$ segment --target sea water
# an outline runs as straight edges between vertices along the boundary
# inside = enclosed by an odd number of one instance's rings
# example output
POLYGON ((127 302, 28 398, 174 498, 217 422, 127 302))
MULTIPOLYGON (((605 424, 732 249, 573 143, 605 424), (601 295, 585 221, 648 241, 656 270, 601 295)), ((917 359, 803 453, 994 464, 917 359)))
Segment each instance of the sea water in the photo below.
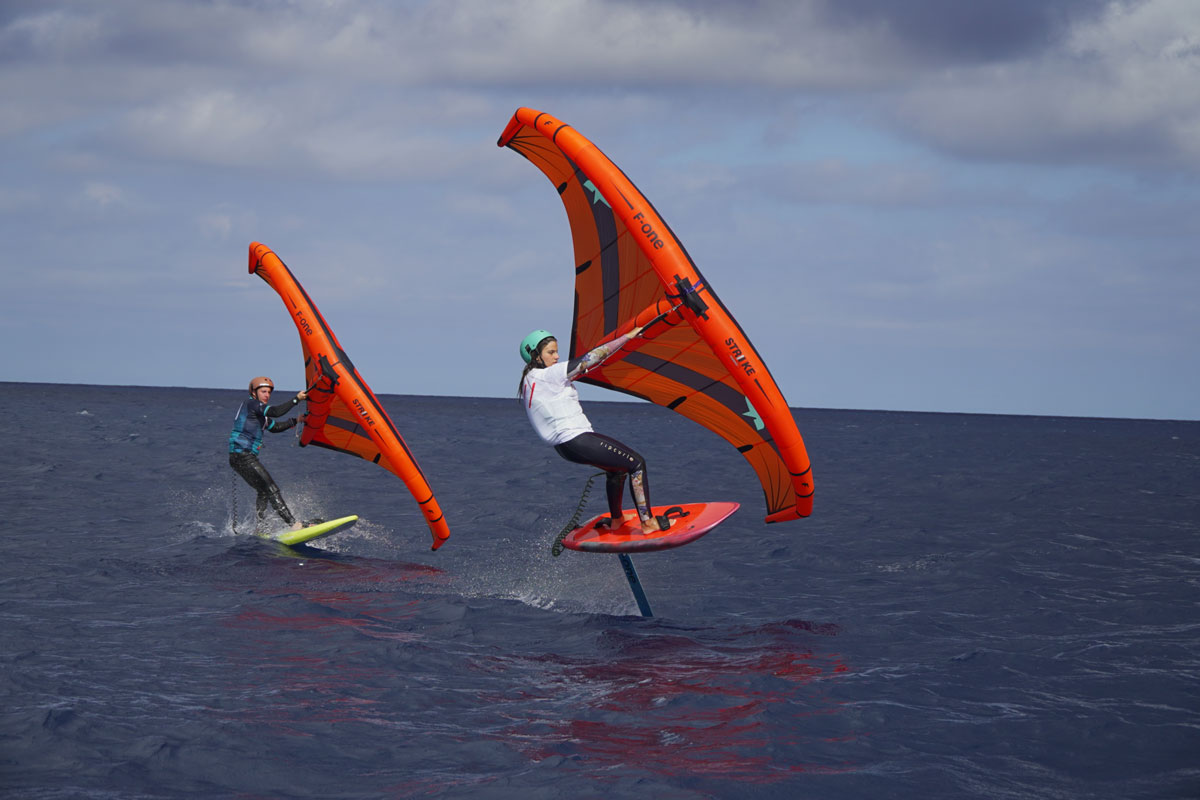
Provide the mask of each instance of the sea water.
MULTIPOLYGON (((549 552, 593 470, 565 462, 536 439, 514 399, 381 396, 445 510, 453 536, 435 553, 419 507, 397 478, 366 461, 297 443, 292 431, 268 438, 261 457, 298 517, 361 515, 351 531, 294 551, 235 531, 252 528, 253 494, 228 468, 226 441, 242 393, 236 391, 5 383, 0 392, 8 416, 0 464, 0 796, 25 798, 323 797, 718 798, 1200 798, 1200 423, 795 409, 813 460, 815 511, 810 519, 765 526, 762 493, 750 468, 727 443, 681 417, 647 404, 590 402, 592 424, 647 457, 654 504, 731 499, 743 507, 717 530, 682 548, 633 557, 656 616, 641 618, 615 555, 549 552)), ((600 480, 586 503, 589 516, 606 510, 600 480)))

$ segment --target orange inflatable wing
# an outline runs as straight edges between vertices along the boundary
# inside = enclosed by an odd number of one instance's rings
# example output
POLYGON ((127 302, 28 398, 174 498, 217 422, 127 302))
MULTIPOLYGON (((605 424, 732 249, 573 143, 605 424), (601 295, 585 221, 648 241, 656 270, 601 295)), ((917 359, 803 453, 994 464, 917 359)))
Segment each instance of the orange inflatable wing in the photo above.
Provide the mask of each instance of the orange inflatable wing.
POLYGON ((809 516, 813 505, 813 485, 809 457, 788 405, 755 348, 663 219, 623 172, 579 132, 546 113, 520 107, 497 142, 525 156, 551 180, 565 206, 573 239, 576 272, 574 317, 569 352, 572 359, 641 325, 654 322, 619 354, 580 380, 637 396, 676 411, 723 437, 741 452, 753 468, 764 490, 768 523, 809 516))
POLYGON ((267 246, 256 242, 249 246, 249 273, 258 275, 280 295, 300 334, 308 387, 307 407, 300 446, 312 444, 357 456, 377 464, 400 478, 421 507, 433 537, 432 549, 436 550, 448 539, 450 532, 442 511, 428 483, 403 439, 369 387, 359 374, 311 299, 281 259, 267 246))

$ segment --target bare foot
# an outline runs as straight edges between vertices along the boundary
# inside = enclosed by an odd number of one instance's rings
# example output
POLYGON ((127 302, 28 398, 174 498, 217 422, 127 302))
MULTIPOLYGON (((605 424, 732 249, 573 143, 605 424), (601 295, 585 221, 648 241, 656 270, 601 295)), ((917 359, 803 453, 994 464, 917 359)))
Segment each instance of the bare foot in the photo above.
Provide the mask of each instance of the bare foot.
POLYGON ((622 515, 615 517, 610 516, 599 521, 595 527, 601 530, 615 530, 623 526, 627 520, 624 512, 622 515))
POLYGON ((297 521, 291 525, 290 530, 295 531, 301 530, 304 526, 301 522, 297 521))
POLYGON ((644 534, 656 533, 664 530, 660 525, 657 518, 653 517, 650 519, 641 521, 641 529, 644 534))

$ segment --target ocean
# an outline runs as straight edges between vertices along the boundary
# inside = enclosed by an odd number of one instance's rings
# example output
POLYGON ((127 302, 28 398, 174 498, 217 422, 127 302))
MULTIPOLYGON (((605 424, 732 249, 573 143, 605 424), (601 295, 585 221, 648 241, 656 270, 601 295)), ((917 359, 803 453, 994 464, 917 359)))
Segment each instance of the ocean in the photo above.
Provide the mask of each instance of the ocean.
MULTIPOLYGON (((615 555, 549 551, 594 470, 565 462, 537 440, 515 400, 381 395, 446 512, 453 536, 435 553, 419 507, 396 477, 365 461, 313 447, 298 449, 293 431, 268 437, 261 457, 299 517, 361 515, 356 528, 295 550, 233 531, 250 529, 254 495, 228 468, 226 442, 241 390, 1 383, 0 400, 11 413, 0 459, 0 796, 18 798, 936 798, 1200 798, 1200 422, 1185 422, 794 409, 814 465, 815 509, 809 519, 765 526, 762 492, 746 462, 726 442, 667 410, 640 403, 585 403, 592 424, 647 456, 654 504, 730 499, 743 505, 725 524, 685 547, 632 557, 656 616, 641 617, 615 555)), ((606 510, 599 480, 588 501, 589 516, 606 510)))

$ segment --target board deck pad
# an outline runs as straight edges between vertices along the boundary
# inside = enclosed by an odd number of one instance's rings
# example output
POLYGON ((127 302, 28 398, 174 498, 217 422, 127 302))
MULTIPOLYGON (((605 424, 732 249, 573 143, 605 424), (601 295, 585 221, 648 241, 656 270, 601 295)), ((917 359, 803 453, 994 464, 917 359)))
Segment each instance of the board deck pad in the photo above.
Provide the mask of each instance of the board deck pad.
POLYGON ((678 547, 691 542, 707 533, 734 513, 741 506, 734 502, 708 502, 652 507, 652 513, 657 516, 677 507, 688 514, 682 517, 672 516, 672 526, 666 531, 651 533, 642 533, 638 516, 633 510, 627 510, 621 526, 614 529, 595 529, 596 522, 609 517, 608 513, 597 516, 567 535, 562 542, 563 547, 581 552, 625 553, 648 552, 678 547))
POLYGON ((287 530, 279 532, 266 534, 265 537, 287 545, 292 545, 304 543, 347 530, 358 520, 357 514, 323 522, 296 530, 287 530))

